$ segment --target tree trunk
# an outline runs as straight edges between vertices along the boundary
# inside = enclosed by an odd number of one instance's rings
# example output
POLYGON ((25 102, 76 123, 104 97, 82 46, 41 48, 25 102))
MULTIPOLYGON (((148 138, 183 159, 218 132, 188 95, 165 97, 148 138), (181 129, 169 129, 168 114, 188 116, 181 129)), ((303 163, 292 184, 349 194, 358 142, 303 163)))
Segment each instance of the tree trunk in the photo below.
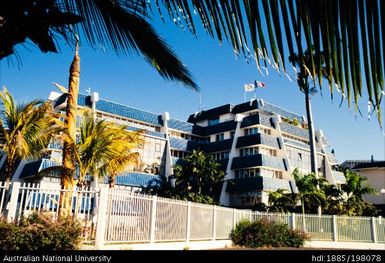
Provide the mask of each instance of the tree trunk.
MULTIPOLYGON (((306 90, 305 88, 305 96, 306 110, 308 125, 309 134, 310 152, 311 172, 316 176, 314 177, 318 178, 318 171, 316 147, 315 136, 313 119, 311 105, 310 90, 308 86, 306 90)), ((320 215, 321 217, 322 210, 321 206, 319 205, 317 209, 319 217, 320 215)), ((316 186, 318 190, 320 190, 318 182, 316 186)))
POLYGON ((114 188, 116 180, 115 179, 115 175, 110 175, 109 178, 109 188, 114 188))
POLYGON ((7 156, 6 158, 5 173, 5 186, 8 188, 10 184, 12 178, 12 174, 14 169, 14 161, 12 160, 7 156))
MULTIPOLYGON (((71 145, 66 141, 63 146, 63 155, 62 160, 63 170, 61 178, 61 182, 62 190, 66 189, 67 191, 61 193, 60 197, 59 208, 59 217, 66 216, 70 215, 72 209, 71 205, 73 186, 74 188, 75 163, 73 149, 74 145, 71 145)), ((66 113, 66 126, 74 144, 76 143, 76 123, 77 103, 79 87, 80 67, 80 58, 78 55, 78 47, 77 45, 75 55, 70 68, 69 87, 68 92, 69 92, 67 100, 66 113)))
POLYGON ((305 88, 305 96, 306 110, 308 126, 309 134, 310 152, 311 172, 315 174, 316 178, 318 178, 317 161, 316 148, 315 137, 313 119, 312 115, 311 102, 309 91, 308 87, 306 90, 305 88))

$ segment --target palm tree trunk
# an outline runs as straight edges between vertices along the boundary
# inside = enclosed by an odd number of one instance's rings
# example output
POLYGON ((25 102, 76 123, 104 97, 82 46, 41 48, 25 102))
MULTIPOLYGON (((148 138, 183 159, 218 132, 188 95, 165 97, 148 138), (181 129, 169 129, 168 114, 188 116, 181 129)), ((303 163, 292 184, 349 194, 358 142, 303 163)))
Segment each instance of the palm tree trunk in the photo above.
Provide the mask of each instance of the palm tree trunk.
MULTIPOLYGON (((61 184, 62 190, 69 190, 71 191, 61 192, 59 206, 59 217, 63 216, 70 215, 72 207, 71 206, 72 192, 74 185, 75 165, 73 149, 74 146, 67 142, 65 142, 63 146, 63 155, 62 159, 63 171, 61 178, 61 184)), ((78 54, 78 47, 77 45, 75 55, 70 68, 69 87, 69 92, 67 101, 66 112, 66 124, 68 129, 69 135, 72 139, 72 143, 76 143, 76 123, 77 103, 79 87, 80 67, 80 58, 78 54)))
MULTIPOLYGON (((305 88, 305 98, 306 110, 308 125, 309 134, 310 152, 311 172, 314 174, 317 179, 318 177, 318 171, 317 166, 318 168, 317 161, 316 146, 314 129, 314 125, 313 121, 311 104, 310 91, 310 90, 308 86, 306 90, 305 88)), ((318 206, 318 215, 321 216, 322 210, 321 206, 318 206)), ((317 190, 319 190, 319 186, 317 183, 317 190)))
POLYGON ((110 175, 109 178, 109 188, 114 188, 116 182, 115 177, 115 175, 110 175))
POLYGON ((317 164, 316 145, 315 140, 314 125, 313 121, 311 105, 311 101, 309 92, 309 88, 303 90, 305 90, 305 98, 306 110, 308 126, 309 134, 310 152, 311 172, 315 174, 316 177, 318 177, 317 170, 317 164))
POLYGON ((7 156, 6 160, 5 171, 5 179, 6 187, 8 188, 10 184, 12 176, 12 175, 14 168, 14 161, 12 160, 7 156))

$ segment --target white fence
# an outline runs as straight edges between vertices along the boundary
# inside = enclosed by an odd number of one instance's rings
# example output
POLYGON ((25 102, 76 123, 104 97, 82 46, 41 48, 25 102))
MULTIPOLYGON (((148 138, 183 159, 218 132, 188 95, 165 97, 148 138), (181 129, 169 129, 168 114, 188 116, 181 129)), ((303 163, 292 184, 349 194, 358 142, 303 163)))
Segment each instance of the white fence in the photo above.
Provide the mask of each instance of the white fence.
MULTIPOLYGON (((293 229, 303 230, 309 235, 312 241, 347 241, 385 243, 385 220, 380 217, 376 218, 364 217, 347 217, 341 216, 263 213, 195 203, 139 194, 123 189, 114 189, 102 188, 97 191, 88 189, 82 190, 64 191, 71 196, 71 213, 82 223, 84 242, 95 242, 96 247, 101 247, 106 244, 125 243, 144 243, 207 240, 222 240, 229 239, 229 234, 236 224, 243 219, 254 220, 265 218, 286 223, 293 229)), ((5 185, 0 183, 0 207, 3 214, 9 221, 19 221, 23 216, 27 216, 34 211, 44 211, 57 217, 59 196, 64 190, 56 189, 43 189, 39 185, 14 183, 7 192, 5 185)))

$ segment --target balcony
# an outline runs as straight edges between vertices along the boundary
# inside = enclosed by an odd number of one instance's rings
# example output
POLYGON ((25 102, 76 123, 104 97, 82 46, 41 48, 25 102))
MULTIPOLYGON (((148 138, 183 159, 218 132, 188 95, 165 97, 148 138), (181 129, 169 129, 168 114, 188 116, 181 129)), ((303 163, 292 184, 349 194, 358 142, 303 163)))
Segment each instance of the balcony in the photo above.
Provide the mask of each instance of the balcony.
POLYGON ((204 132, 205 137, 206 136, 218 133, 220 133, 228 131, 232 131, 236 129, 237 123, 234 121, 228 121, 224 122, 209 126, 203 128, 204 132))
POLYGON ((229 180, 228 185, 227 183, 226 191, 230 193, 241 192, 266 191, 275 191, 279 189, 285 189, 289 191, 287 192, 292 192, 291 182, 288 180, 272 178, 262 177, 257 177, 248 178, 240 179, 235 179, 229 180))
POLYGON ((277 138, 269 135, 263 134, 254 134, 250 135, 244 136, 238 138, 237 141, 236 147, 239 148, 255 145, 262 144, 273 147, 279 149, 280 149, 280 146, 277 138))
POLYGON ((208 153, 214 152, 218 152, 223 151, 230 150, 232 146, 233 139, 225 139, 225 140, 208 143, 206 144, 202 144, 201 147, 202 150, 208 153))
POLYGON ((256 114, 251 115, 244 118, 242 122, 241 127, 242 128, 248 127, 253 125, 260 124, 269 127, 273 127, 269 116, 260 113, 256 113, 256 114))
POLYGON ((257 155, 246 156, 242 157, 235 157, 232 162, 232 166, 231 169, 239 169, 253 167, 259 166, 263 166, 281 170, 287 170, 287 168, 282 158, 275 157, 261 154, 257 154, 257 155))

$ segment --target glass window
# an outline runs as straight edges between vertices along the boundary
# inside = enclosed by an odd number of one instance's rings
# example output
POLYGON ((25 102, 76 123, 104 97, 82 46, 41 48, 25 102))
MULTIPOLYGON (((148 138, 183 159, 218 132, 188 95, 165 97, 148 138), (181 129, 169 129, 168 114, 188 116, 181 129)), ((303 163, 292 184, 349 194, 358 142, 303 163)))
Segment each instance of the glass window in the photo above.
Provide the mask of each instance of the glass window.
POLYGON ((215 117, 217 118, 213 118, 208 120, 208 124, 209 126, 214 125, 219 123, 219 117, 215 117))
POLYGON ((216 141, 220 141, 224 140, 224 133, 220 133, 222 134, 217 134, 216 137, 216 141))

